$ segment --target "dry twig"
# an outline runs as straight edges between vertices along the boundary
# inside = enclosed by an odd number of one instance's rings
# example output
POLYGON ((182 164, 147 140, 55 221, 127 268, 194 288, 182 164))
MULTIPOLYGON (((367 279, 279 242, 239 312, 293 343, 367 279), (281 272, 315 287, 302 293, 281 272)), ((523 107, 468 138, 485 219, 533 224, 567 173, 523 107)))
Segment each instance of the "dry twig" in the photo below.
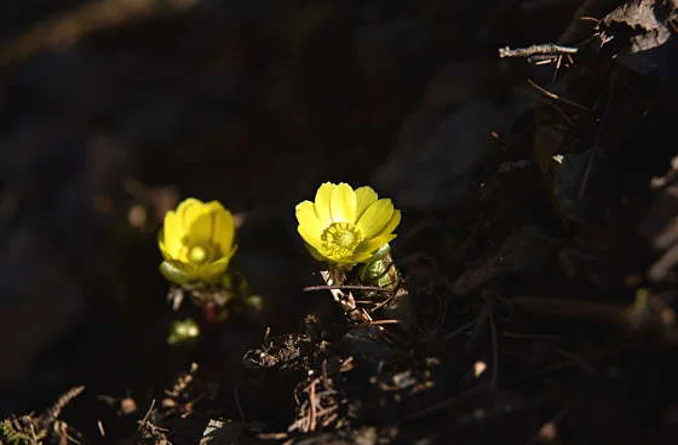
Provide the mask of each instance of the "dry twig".
POLYGON ((61 412, 69 403, 83 392, 86 387, 82 386, 73 388, 61 396, 54 405, 47 410, 44 414, 38 416, 28 415, 18 417, 11 417, 0 422, 0 445, 3 439, 11 443, 35 445, 41 445, 47 441, 59 443, 61 445, 65 445, 70 442, 76 444, 80 442, 73 436, 78 433, 65 422, 57 418, 61 412))
POLYGON ((552 99, 557 100, 583 110, 587 112, 591 112, 591 110, 587 107, 578 103, 562 97, 554 93, 539 85, 531 79, 527 79, 527 81, 530 85, 541 93, 548 97, 552 99))
POLYGON ((507 46, 498 50, 499 58, 529 57, 537 55, 542 56, 571 55, 576 54, 580 50, 577 48, 550 43, 548 44, 538 44, 523 48, 518 48, 512 49, 507 46))

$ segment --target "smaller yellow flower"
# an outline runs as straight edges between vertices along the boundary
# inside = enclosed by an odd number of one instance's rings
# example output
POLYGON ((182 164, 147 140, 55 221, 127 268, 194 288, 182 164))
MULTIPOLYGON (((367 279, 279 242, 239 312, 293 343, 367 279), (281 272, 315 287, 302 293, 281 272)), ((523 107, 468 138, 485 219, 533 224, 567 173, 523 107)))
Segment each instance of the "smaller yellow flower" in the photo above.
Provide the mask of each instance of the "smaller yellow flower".
POLYGON ((165 215, 163 227, 159 233, 158 241, 160 250, 165 260, 161 265, 160 270, 167 279, 178 284, 184 284, 194 281, 213 282, 223 275, 236 250, 234 245, 235 225, 233 215, 217 201, 205 203, 194 198, 188 198, 179 204, 176 210, 170 211, 165 215))
POLYGON ((296 217, 298 221, 298 231, 302 238, 315 252, 316 256, 334 263, 349 265, 367 261, 372 257, 374 253, 396 237, 393 232, 400 222, 401 216, 400 211, 395 209, 390 199, 378 199, 378 195, 371 187, 365 186, 354 189, 346 183, 337 184, 326 182, 318 188, 314 202, 306 201, 299 203, 296 207, 296 217))

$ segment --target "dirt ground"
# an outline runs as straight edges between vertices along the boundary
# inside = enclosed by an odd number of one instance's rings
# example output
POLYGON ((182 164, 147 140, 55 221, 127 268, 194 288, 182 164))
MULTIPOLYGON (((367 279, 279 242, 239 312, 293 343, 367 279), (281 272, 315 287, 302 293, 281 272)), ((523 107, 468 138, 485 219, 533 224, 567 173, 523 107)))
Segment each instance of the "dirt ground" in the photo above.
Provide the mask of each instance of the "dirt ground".
MULTIPOLYGON (((0 4, 0 335, 5 339, 0 360, 0 443, 212 444, 249 443, 330 444, 444 443, 674 444, 678 426, 675 242, 678 187, 675 135, 678 97, 677 4, 672 0, 412 1, 287 1, 148 0, 32 1, 0 4), (322 279, 297 234, 293 208, 325 181, 372 185, 381 195, 391 197, 404 216, 392 252, 408 295, 407 328, 375 311, 372 323, 357 323, 334 302, 322 279), (233 263, 262 301, 261 311, 233 310, 225 320, 210 322, 206 309, 186 300, 176 312, 167 299, 169 286, 160 274, 156 234, 165 212, 186 196, 220 201, 239 216, 238 253, 233 263), (189 317, 200 323, 200 338, 172 346, 166 342, 174 322, 189 317)), ((356 301, 371 298, 368 290, 353 289, 356 301)))

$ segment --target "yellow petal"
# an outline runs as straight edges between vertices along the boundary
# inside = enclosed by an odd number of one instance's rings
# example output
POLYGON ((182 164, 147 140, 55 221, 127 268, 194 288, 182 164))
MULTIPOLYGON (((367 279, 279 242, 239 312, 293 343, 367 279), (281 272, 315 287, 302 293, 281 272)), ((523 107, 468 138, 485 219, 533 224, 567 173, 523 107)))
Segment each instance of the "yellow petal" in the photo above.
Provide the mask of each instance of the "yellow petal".
POLYGON ((393 205, 390 199, 380 199, 368 207, 358 220, 356 225, 362 234, 364 238, 368 239, 378 235, 391 219, 394 210, 393 205))
POLYGON ((231 250, 235 234, 235 223, 232 214, 227 210, 222 208, 218 209, 213 212, 213 226, 212 241, 220 247, 221 251, 225 253, 231 250))
POLYGON ((204 212, 209 213, 222 212, 227 211, 219 201, 211 201, 203 204, 204 210, 204 212))
POLYGON ((162 230, 159 235, 159 239, 163 241, 165 250, 170 257, 176 256, 179 249, 180 249, 184 233, 181 221, 177 213, 173 211, 169 211, 165 216, 162 230))
POLYGON ((238 246, 236 245, 231 248, 232 249, 228 252, 229 253, 223 256, 229 258, 229 262, 230 261, 231 257, 232 259, 238 249, 238 246))
POLYGON ((367 208, 372 204, 377 201, 378 197, 377 193, 369 186, 364 186, 356 189, 355 192, 357 200, 356 207, 356 219, 360 217, 367 208))
POLYGON ((320 261, 325 261, 326 259, 318 250, 309 244, 308 243, 304 243, 305 246, 308 251, 315 260, 320 261))
POLYGON ((375 252, 385 245, 397 237, 395 234, 386 234, 375 237, 369 240, 364 241, 356 250, 355 255, 358 259, 359 262, 361 262, 371 258, 375 252))
POLYGON ((203 202, 194 198, 187 198, 179 204, 176 210, 176 214, 178 215, 180 222, 183 231, 186 232, 192 221, 195 217, 199 216, 200 209, 204 206, 203 202))
POLYGON ((188 254, 189 256, 190 250, 190 249, 188 245, 182 244, 179 249, 172 257, 172 259, 183 263, 189 263, 188 254))
POLYGON ((372 258, 373 254, 369 252, 359 252, 361 253, 355 252, 351 258, 351 263, 355 264, 358 263, 363 263, 367 262, 372 258))
POLYGON ((198 243, 208 243, 215 240, 216 217, 218 213, 226 212, 223 206, 218 201, 212 201, 208 203, 202 203, 198 201, 194 205, 187 207, 184 213, 183 221, 185 226, 186 235, 191 244, 198 243))
POLYGON ((297 231, 305 242, 317 250, 322 252, 322 242, 318 233, 311 233, 306 230, 304 226, 300 225, 297 227, 297 231))
POLYGON ((346 265, 350 264, 352 265, 359 262, 355 259, 355 255, 352 255, 347 257, 333 258, 332 257, 331 262, 338 264, 346 264, 346 265))
POLYGON ((315 211, 319 219, 321 224, 325 227, 329 226, 332 222, 330 205, 332 192, 337 185, 327 182, 322 184, 316 192, 315 201, 315 211))
POLYGON ((212 280, 219 277, 221 275, 227 270, 230 259, 230 257, 224 257, 212 263, 206 264, 199 268, 198 273, 200 280, 212 280))
POLYGON ((309 201, 305 201, 298 204, 295 209, 295 214, 299 225, 303 227, 305 232, 314 237, 319 238, 326 226, 323 226, 316 213, 314 204, 309 201))
POLYGON ((351 186, 345 183, 340 183, 333 189, 330 204, 332 222, 354 222, 356 217, 356 196, 351 186))
POLYGON ((215 214, 213 213, 206 213, 202 212, 197 216, 195 217, 187 228, 186 236, 188 244, 196 244, 209 243, 213 238, 213 233, 215 214))
POLYGON ((390 220, 384 227, 377 236, 388 235, 394 231, 401 221, 401 212, 398 210, 394 210, 390 220))
MULTIPOLYGON (((169 260, 173 259, 173 257, 168 251, 165 244, 162 239, 162 235, 161 235, 158 240, 159 249, 160 249, 162 255, 165 260, 169 260)), ((161 230, 161 234, 162 234, 162 228, 161 230)))

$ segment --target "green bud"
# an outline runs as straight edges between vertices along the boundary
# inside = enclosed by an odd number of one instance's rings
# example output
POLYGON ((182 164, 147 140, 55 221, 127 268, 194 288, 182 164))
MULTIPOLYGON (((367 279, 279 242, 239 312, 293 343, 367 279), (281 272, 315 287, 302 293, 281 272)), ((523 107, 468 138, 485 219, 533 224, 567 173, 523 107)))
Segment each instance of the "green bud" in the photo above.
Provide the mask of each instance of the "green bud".
POLYGON ((249 295, 244 298, 244 302, 246 306, 254 310, 255 311, 262 311, 264 306, 264 301, 262 297, 258 295, 249 295))
POLYGON ((393 286, 395 284, 396 280, 393 275, 397 273, 393 267, 393 263, 387 251, 380 256, 375 255, 371 261, 361 266, 358 275, 361 282, 366 285, 370 285, 385 288, 393 286))
POLYGON ((195 320, 190 318, 183 320, 177 320, 172 323, 167 341, 169 345, 174 345, 186 342, 198 338, 200 334, 200 330, 199 326, 195 320))

